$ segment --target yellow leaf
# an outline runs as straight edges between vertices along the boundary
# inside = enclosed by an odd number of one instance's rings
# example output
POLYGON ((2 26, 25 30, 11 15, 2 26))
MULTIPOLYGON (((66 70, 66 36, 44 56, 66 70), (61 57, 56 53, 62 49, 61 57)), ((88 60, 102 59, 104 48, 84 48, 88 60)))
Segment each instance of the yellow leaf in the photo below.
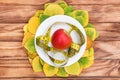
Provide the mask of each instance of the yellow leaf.
POLYGON ((43 68, 44 73, 45 75, 51 77, 49 76, 53 76, 58 72, 58 68, 56 67, 54 67, 46 63, 44 63, 43 68))
POLYGON ((61 15, 59 14, 63 15, 64 13, 63 7, 62 9, 58 4, 52 3, 53 4, 49 4, 46 9, 45 8, 44 14, 50 16, 57 15, 61 15))
POLYGON ((30 63, 32 64, 32 60, 29 56, 28 58, 30 63))
POLYGON ((29 58, 34 59, 37 55, 38 57, 37 53, 32 53, 28 52, 27 55, 28 53, 28 57, 31 57, 29 58))
POLYGON ((38 55, 37 57, 34 58, 32 62, 32 65, 34 72, 41 72, 42 70, 42 66, 39 60, 40 59, 38 55))
POLYGON ((22 46, 24 46, 27 41, 34 36, 34 35, 29 32, 27 32, 24 36, 22 43, 22 46))
POLYGON ((40 21, 38 17, 32 16, 34 17, 30 18, 28 25, 28 31, 33 34, 35 34, 38 27, 39 27, 40 23, 40 21))
POLYGON ((78 62, 75 63, 69 66, 65 67, 65 71, 69 74, 74 75, 79 75, 81 72, 82 71, 82 67, 80 66, 78 62))
POLYGON ((28 24, 25 24, 23 28, 24 34, 25 35, 28 31, 27 26, 28 28, 28 24))
POLYGON ((40 15, 41 13, 42 15, 44 11, 42 10, 38 10, 36 11, 34 16, 39 17, 40 15))
POLYGON ((89 52, 90 51, 86 50, 83 55, 82 57, 86 57, 89 56, 89 52))

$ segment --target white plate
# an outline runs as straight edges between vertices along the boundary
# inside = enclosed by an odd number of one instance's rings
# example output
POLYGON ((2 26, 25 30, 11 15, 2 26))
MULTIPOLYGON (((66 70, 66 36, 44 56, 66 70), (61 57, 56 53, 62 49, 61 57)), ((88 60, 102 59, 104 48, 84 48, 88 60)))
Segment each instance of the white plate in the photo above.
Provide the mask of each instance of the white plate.
MULTIPOLYGON (((78 53, 72 57, 69 58, 67 64, 64 66, 68 66, 78 61, 82 56, 86 48, 86 34, 82 26, 78 21, 71 17, 64 15, 55 15, 57 16, 53 16, 47 19, 43 22, 41 23, 36 32, 34 40, 36 50, 41 59, 47 63, 53 66, 55 66, 54 64, 49 58, 46 52, 40 47, 36 45, 36 37, 41 35, 45 35, 46 31, 50 28, 48 27, 51 27, 52 24, 53 28, 51 30, 50 36, 51 34, 51 37, 54 32, 55 31, 58 29, 63 28, 61 29, 69 30, 69 25, 65 24, 66 23, 71 24, 75 26, 82 32, 85 39, 85 42, 81 47, 78 53)), ((74 42, 79 43, 79 36, 74 32, 71 33, 71 34, 73 41, 74 42)))

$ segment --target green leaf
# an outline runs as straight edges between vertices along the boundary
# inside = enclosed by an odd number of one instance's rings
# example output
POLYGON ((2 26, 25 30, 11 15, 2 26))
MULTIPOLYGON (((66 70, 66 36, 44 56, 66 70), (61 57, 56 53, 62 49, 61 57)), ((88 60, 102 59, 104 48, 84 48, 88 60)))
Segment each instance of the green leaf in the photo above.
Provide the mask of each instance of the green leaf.
POLYGON ((94 41, 96 38, 96 32, 95 28, 85 28, 86 33, 88 37, 92 39, 94 41))
POLYGON ((25 48, 29 51, 27 52, 34 53, 36 52, 34 42, 34 37, 30 38, 25 44, 25 48))
POLYGON ((67 14, 73 12, 74 8, 72 6, 68 6, 64 8, 64 13, 67 14))
POLYGON ((96 30, 94 26, 94 25, 91 24, 91 23, 87 23, 89 24, 84 28, 94 28, 95 30, 95 39, 98 38, 99 34, 96 30))
POLYGON ((44 65, 44 61, 40 58, 40 62, 43 66, 44 65))
POLYGON ((56 75, 62 77, 68 77, 70 75, 63 69, 65 68, 61 67, 58 69, 58 71, 56 75))
POLYGON ((58 6, 59 4, 63 9, 68 6, 66 2, 65 1, 62 1, 58 2, 58 6))
POLYGON ((83 27, 87 26, 89 20, 88 11, 84 10, 76 10, 72 12, 72 17, 79 21, 83 27))
POLYGON ((89 36, 93 41, 97 38, 98 38, 99 35, 94 26, 95 25, 93 25, 89 23, 88 24, 85 28, 85 29, 87 36, 89 36))
POLYGON ((88 25, 84 28, 94 28, 94 26, 92 24, 88 23, 88 25))
POLYGON ((40 16, 40 23, 41 23, 46 19, 50 17, 50 16, 42 14, 40 16))
POLYGON ((94 62, 94 58, 93 57, 95 56, 91 56, 87 57, 83 57, 78 61, 79 63, 83 68, 84 69, 85 69, 91 66, 94 62))
POLYGON ((83 27, 84 23, 84 18, 81 16, 75 17, 75 18, 83 27))
POLYGON ((64 15, 71 16, 72 18, 72 13, 67 13, 64 15))

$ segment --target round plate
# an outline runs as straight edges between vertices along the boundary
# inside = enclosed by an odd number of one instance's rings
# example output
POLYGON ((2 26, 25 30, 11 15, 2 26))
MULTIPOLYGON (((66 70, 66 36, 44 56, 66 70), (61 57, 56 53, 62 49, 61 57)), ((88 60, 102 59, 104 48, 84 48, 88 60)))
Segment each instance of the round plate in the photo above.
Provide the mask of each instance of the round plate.
MULTIPOLYGON (((41 35, 45 35, 47 30, 52 26, 53 26, 53 30, 52 28, 51 31, 50 36, 51 34, 51 37, 54 32, 55 31, 58 29, 63 28, 61 29, 69 30, 69 25, 68 25, 65 23, 71 24, 77 27, 82 33, 85 39, 85 42, 81 47, 78 53, 72 57, 69 58, 67 64, 64 66, 68 66, 78 61, 82 56, 86 48, 86 34, 82 26, 78 21, 71 17, 64 15, 55 15, 57 16, 53 16, 49 18, 48 18, 44 21, 41 23, 36 32, 34 40, 35 47, 37 52, 41 59, 50 65, 55 66, 54 64, 50 59, 47 53, 40 47, 36 45, 36 37, 41 35)), ((77 36, 77 35, 74 31, 73 34, 71 34, 73 42, 79 43, 79 36, 77 36)))

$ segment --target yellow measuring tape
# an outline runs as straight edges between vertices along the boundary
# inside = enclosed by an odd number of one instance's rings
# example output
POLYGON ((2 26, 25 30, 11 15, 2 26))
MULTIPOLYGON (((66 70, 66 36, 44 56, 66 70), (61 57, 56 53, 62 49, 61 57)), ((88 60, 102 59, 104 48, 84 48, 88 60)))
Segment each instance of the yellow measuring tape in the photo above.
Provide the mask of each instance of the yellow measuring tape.
POLYGON ((60 67, 65 66, 63 65, 67 64, 68 60, 68 58, 73 56, 80 50, 80 46, 81 46, 85 43, 85 39, 83 35, 79 29, 73 25, 69 24, 71 27, 70 32, 69 30, 69 34, 74 30, 79 34, 80 38, 80 44, 74 43, 72 43, 67 52, 65 51, 63 51, 57 50, 52 47, 48 46, 48 43, 51 42, 50 32, 52 27, 49 28, 45 35, 46 36, 38 36, 36 39, 36 44, 43 49, 45 49, 43 50, 47 53, 50 51, 51 51, 55 54, 58 54, 55 52, 60 52, 61 54, 64 58, 63 60, 58 59, 53 56, 52 56, 48 54, 47 54, 49 57, 54 64, 55 66, 60 67))

